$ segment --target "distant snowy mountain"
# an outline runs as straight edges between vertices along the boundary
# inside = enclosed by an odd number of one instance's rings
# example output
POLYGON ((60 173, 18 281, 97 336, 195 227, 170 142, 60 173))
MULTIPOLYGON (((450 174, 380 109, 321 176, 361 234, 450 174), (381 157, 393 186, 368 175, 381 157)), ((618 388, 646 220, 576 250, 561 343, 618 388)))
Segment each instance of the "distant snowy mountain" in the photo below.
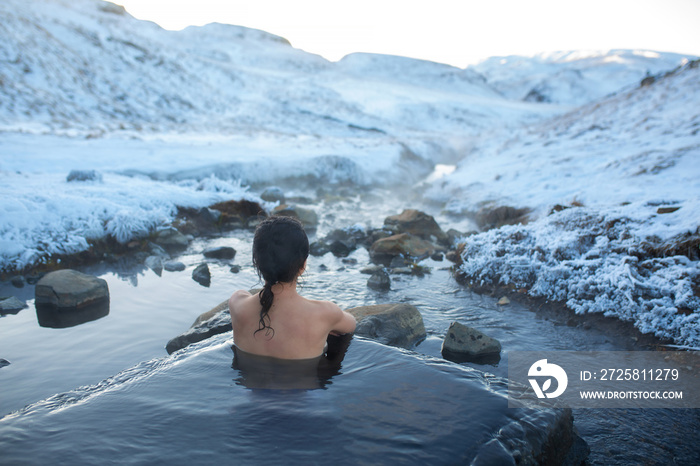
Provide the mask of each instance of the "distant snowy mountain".
POLYGON ((645 75, 655 75, 675 68, 687 62, 688 56, 671 53, 631 50, 610 50, 608 51, 586 51, 543 53, 533 57, 513 56, 490 58, 468 68, 481 74, 487 79, 488 83, 508 98, 536 102, 546 102, 567 105, 581 105, 602 98, 629 86, 637 86, 645 75))

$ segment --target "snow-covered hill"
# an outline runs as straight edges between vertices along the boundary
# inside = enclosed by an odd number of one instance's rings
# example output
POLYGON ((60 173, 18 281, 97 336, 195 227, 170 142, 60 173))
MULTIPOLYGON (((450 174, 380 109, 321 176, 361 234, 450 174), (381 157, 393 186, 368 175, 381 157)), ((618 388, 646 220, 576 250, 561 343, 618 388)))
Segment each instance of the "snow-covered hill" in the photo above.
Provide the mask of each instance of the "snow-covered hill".
POLYGON ((508 205, 530 209, 530 223, 494 229, 465 239, 463 273, 477 283, 498 283, 526 289, 533 295, 566 302, 576 313, 599 312, 633 322, 642 330, 694 347, 700 347, 700 163, 700 61, 696 61, 635 88, 581 107, 562 116, 527 127, 504 139, 482 141, 454 172, 432 186, 428 195, 445 202, 454 212, 477 212, 484 206, 508 205))
POLYGON ((637 86, 641 80, 640 76, 655 75, 673 69, 687 61, 687 56, 676 54, 637 50, 609 50, 607 51, 585 51, 544 53, 532 57, 514 56, 489 58, 469 68, 485 76, 488 83, 508 98, 528 101, 557 103, 567 105, 582 105, 607 96, 624 88, 637 86))

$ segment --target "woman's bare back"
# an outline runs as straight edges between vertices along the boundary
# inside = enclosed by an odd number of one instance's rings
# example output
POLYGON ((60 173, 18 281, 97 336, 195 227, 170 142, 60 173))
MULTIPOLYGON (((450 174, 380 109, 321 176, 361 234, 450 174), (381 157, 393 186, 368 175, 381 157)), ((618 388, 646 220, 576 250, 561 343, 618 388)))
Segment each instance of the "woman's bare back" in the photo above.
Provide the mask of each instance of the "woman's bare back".
POLYGON ((281 283, 273 286, 274 300, 268 314, 270 327, 259 331, 261 306, 259 297, 242 290, 234 293, 229 301, 229 309, 231 314, 235 345, 245 352, 284 359, 304 359, 315 358, 323 354, 328 334, 337 334, 352 333, 355 328, 355 320, 353 316, 343 311, 334 303, 307 299, 299 295, 296 290, 296 283, 281 283))

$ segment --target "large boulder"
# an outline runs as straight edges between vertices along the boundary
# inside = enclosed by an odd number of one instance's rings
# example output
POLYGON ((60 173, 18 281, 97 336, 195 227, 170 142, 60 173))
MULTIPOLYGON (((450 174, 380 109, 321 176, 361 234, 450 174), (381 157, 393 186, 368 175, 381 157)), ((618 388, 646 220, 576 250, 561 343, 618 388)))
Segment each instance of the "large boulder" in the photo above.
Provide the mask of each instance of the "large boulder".
POLYGON ((384 262, 389 261, 396 256, 410 257, 419 259, 428 257, 436 252, 437 246, 429 241, 420 238, 407 233, 402 233, 377 240, 372 245, 370 249, 370 257, 375 262, 384 262))
POLYGON ((354 316, 358 323, 355 334, 373 339, 383 344, 405 348, 409 348, 426 338, 426 333, 422 316, 416 307, 406 303, 385 304, 362 306, 346 310, 354 316))
POLYGON ((387 217, 384 222, 385 225, 391 227, 400 233, 408 233, 426 239, 430 239, 434 238, 435 241, 445 242, 448 238, 433 217, 421 211, 413 209, 406 209, 401 214, 387 217))
POLYGON ((44 306, 56 308, 77 308, 93 304, 97 302, 110 300, 108 286, 105 280, 70 269, 66 269, 48 273, 40 279, 35 288, 35 302, 37 307, 44 306))

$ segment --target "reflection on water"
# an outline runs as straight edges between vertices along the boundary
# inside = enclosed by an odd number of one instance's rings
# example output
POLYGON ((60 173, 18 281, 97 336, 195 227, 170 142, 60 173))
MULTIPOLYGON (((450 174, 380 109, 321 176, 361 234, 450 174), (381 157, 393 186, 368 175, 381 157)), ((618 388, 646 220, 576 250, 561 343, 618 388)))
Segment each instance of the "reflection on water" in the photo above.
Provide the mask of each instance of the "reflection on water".
POLYGON ((327 378, 326 390, 250 390, 231 380, 230 334, 221 334, 162 359, 141 364, 95 385, 55 396, 0 419, 0 464, 103 464, 106 457, 114 464, 213 464, 223 461, 239 464, 313 464, 330 461, 336 464, 467 464, 491 451, 484 445, 497 442, 499 459, 513 462, 515 453, 531 460, 525 447, 563 415, 559 412, 507 408, 505 385, 479 372, 359 338, 346 339, 329 359, 335 373, 327 378))
POLYGON ((110 300, 106 299, 84 306, 73 308, 58 308, 54 306, 38 304, 36 308, 37 319, 40 326, 47 328, 67 328, 72 327, 103 318, 109 314, 110 308, 110 300))
POLYGON ((236 383, 250 389, 301 390, 322 389, 331 383, 332 377, 340 373, 341 364, 344 358, 352 336, 329 336, 327 352, 316 358, 296 360, 288 360, 252 354, 244 351, 233 345, 232 349, 234 354, 232 368, 239 371, 239 376, 236 380, 236 383))

